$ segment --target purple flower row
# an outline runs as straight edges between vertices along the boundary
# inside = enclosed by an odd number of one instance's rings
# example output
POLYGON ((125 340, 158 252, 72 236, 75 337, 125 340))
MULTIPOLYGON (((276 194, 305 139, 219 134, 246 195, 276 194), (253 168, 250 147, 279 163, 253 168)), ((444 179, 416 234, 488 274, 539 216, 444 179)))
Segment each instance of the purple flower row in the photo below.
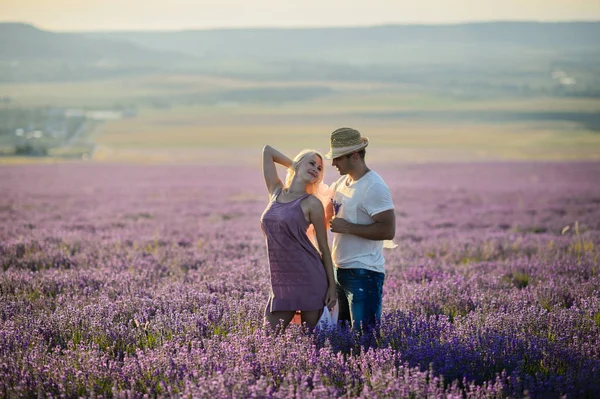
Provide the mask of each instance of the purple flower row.
POLYGON ((378 331, 359 336, 343 326, 333 331, 308 334, 296 325, 279 337, 270 336, 261 319, 269 287, 264 240, 257 220, 267 201, 258 169, 177 167, 173 166, 149 167, 102 165, 62 165, 1 167, 0 174, 4 191, 0 207, 0 396, 132 397, 159 396, 223 397, 480 397, 600 396, 600 187, 591 183, 600 171, 600 163, 510 164, 397 166, 377 168, 391 187, 396 205, 398 248, 386 252, 387 264, 382 322, 378 331))

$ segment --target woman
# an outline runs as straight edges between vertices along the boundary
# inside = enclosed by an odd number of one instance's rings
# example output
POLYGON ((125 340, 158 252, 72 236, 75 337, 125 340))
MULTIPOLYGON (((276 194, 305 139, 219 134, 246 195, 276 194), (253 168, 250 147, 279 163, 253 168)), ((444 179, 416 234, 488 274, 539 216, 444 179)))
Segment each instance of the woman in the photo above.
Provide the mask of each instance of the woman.
POLYGON ((274 331, 281 322, 284 329, 293 318, 297 310, 301 311, 301 321, 312 327, 317 324, 325 305, 331 310, 335 305, 337 300, 332 260, 327 240, 326 223, 322 202, 315 196, 318 185, 323 181, 323 157, 313 150, 303 150, 292 160, 267 144, 263 150, 263 173, 270 199, 269 203, 261 217, 261 225, 266 239, 271 281, 271 291, 265 311, 265 319, 274 331), (277 163, 289 168, 284 185, 279 178, 276 168, 277 163), (318 249, 312 244, 306 232, 311 224, 314 228, 318 249))

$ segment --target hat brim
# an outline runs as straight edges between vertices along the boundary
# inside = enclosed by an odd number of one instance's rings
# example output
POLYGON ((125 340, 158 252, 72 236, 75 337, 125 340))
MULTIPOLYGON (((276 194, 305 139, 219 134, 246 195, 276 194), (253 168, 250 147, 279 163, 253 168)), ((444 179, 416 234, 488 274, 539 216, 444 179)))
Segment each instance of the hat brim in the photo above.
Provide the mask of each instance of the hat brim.
POLYGON ((369 143, 369 139, 366 137, 361 137, 362 143, 352 146, 335 148, 331 148, 329 152, 323 156, 327 159, 334 159, 355 152, 359 151, 367 147, 369 143))

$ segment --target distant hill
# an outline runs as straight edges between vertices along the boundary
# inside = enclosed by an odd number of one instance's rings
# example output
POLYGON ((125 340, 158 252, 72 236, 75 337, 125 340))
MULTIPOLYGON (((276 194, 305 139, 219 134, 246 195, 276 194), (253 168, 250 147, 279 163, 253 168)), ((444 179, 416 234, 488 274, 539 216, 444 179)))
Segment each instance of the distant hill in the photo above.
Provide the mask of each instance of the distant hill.
POLYGON ((257 79, 371 81, 399 83, 436 90, 482 95, 536 95, 542 92, 559 95, 600 96, 600 22, 545 23, 529 22, 495 22, 448 25, 399 25, 347 28, 263 29, 231 29, 166 32, 133 32, 87 33, 92 37, 99 37, 126 40, 146 48, 163 51, 168 50, 187 54, 198 59, 196 70, 215 74, 257 79))
POLYGON ((308 80, 369 81, 400 83, 416 87, 461 93, 534 95, 544 92, 559 95, 600 96, 600 22, 545 23, 527 22, 495 22, 448 25, 397 25, 355 28, 257 29, 223 29, 168 32, 103 32, 61 33, 46 32, 24 24, 0 24, 0 79, 20 81, 56 79, 79 79, 118 74, 145 73, 158 70, 283 81, 308 80))
POLYGON ((19 23, 0 23, 0 62, 4 64, 4 72, 1 76, 0 80, 11 80, 12 76, 17 80, 45 80, 79 78, 85 78, 134 68, 153 69, 176 62, 185 62, 193 57, 173 52, 145 48, 130 41, 117 38, 94 37, 77 33, 57 33, 40 30, 33 26, 19 23), (13 71, 5 65, 12 66, 13 71))
MULTIPOLYGON (((599 49, 600 22, 545 23, 527 22, 496 22, 449 25, 397 25, 349 28, 320 28, 286 29, 271 28, 255 29, 224 29, 166 32, 130 32, 88 33, 92 36, 125 39, 148 48, 176 51, 197 56, 218 55, 240 55, 271 58, 324 55, 330 52, 338 53, 355 50, 357 58, 364 54, 365 50, 380 51, 385 48, 398 51, 419 48, 423 50, 448 48, 468 50, 475 48, 487 49, 487 52, 493 52, 495 47, 552 49, 567 47, 599 49)), ((412 58, 413 54, 405 53, 404 57, 412 58)), ((395 54, 399 61, 401 54, 395 54)))
POLYGON ((116 62, 154 62, 162 60, 166 57, 175 58, 179 60, 189 59, 189 57, 169 50, 158 50, 139 46, 131 41, 118 38, 97 37, 76 33, 55 33, 41 30, 33 26, 19 23, 0 23, 0 60, 16 60, 20 61, 46 59, 75 60, 82 62, 89 61, 110 60, 116 62))

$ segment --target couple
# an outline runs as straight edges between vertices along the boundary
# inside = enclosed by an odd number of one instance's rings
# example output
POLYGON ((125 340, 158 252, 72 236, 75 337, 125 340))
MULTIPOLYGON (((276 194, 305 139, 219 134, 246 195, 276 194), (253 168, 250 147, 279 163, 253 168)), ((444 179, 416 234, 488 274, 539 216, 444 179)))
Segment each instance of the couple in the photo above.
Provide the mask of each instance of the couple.
POLYGON ((290 323, 297 310, 301 310, 301 320, 311 326, 316 326, 326 305, 330 310, 338 305, 338 320, 349 322, 355 330, 372 326, 380 320, 381 315, 384 274, 383 240, 391 240, 395 233, 395 213, 389 188, 378 174, 368 168, 364 159, 369 140, 353 128, 340 128, 330 134, 330 151, 326 156, 343 176, 332 185, 333 193, 325 202, 318 198, 324 171, 323 158, 318 152, 310 150, 301 151, 293 160, 268 145, 263 148, 263 175, 271 199, 261 218, 261 226, 266 238, 271 281, 271 290, 265 311, 265 320, 275 331, 281 322, 284 328, 290 323), (284 183, 279 179, 275 164, 281 164, 289 169, 284 183), (307 230, 313 225, 318 251, 308 237, 307 230), (326 230, 328 226, 333 233, 333 245, 330 253, 326 230))

